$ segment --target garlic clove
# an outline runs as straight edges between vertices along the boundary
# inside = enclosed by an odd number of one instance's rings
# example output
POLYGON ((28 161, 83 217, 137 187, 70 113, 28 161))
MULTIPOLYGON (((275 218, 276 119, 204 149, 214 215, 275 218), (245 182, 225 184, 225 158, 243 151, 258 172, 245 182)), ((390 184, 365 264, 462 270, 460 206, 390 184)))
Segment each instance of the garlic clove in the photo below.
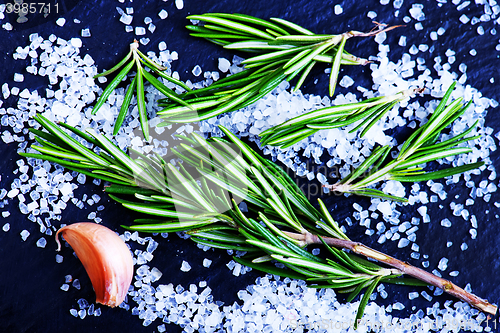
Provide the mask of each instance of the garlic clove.
POLYGON ((69 225, 59 229, 56 234, 56 241, 58 245, 58 252, 60 249, 59 234, 61 233, 65 240, 69 243, 84 266, 91 281, 96 294, 96 302, 113 307, 117 306, 123 302, 127 293, 133 277, 133 263, 132 256, 129 249, 123 240, 113 231, 99 224, 87 222, 81 222, 69 225))

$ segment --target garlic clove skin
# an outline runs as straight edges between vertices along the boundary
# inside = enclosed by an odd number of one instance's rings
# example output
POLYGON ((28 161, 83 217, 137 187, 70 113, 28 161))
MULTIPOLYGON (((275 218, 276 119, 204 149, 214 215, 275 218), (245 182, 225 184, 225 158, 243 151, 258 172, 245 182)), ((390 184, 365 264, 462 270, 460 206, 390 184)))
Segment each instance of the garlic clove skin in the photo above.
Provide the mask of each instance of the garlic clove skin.
POLYGON ((60 232, 64 238, 71 246, 82 263, 92 283, 96 296, 96 302, 112 307, 116 307, 123 302, 127 293, 132 280, 134 271, 132 256, 129 249, 123 240, 113 231, 99 224, 87 222, 82 222, 69 225, 59 229, 56 234, 56 241, 58 245, 58 252, 61 247, 59 240, 60 232))

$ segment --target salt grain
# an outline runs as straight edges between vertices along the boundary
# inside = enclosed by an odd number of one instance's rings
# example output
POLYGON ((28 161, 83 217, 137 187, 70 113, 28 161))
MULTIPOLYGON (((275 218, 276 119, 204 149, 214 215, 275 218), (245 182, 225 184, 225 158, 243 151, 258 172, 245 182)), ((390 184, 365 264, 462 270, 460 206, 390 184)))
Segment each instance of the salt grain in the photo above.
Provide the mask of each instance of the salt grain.
POLYGON ((207 268, 209 268, 211 266, 212 260, 205 258, 203 261, 203 266, 207 268))
POLYGON ((89 28, 85 28, 87 29, 82 29, 81 32, 81 36, 84 37, 91 37, 91 33, 89 28))
POLYGON ((193 75, 197 77, 201 75, 202 74, 202 70, 200 66, 198 65, 197 65, 193 68, 192 73, 193 75))
POLYGON ((22 230, 20 234, 23 241, 27 241, 25 240, 29 237, 30 233, 28 230, 22 230))
POLYGON ((137 26, 139 27, 135 27, 135 33, 137 36, 141 36, 146 34, 146 29, 143 27, 137 26))
POLYGON ((158 15, 162 20, 167 18, 168 16, 168 12, 163 9, 158 13, 158 15))
POLYGON ((41 238, 36 242, 36 246, 41 248, 45 248, 45 247, 47 243, 46 239, 42 237, 43 238, 41 238))
POLYGON ((66 22, 65 18, 61 18, 63 17, 59 18, 56 20, 56 24, 61 27, 64 26, 64 25, 66 22))
POLYGON ((191 267, 189 263, 185 261, 182 261, 182 262, 180 270, 184 272, 187 272, 191 270, 191 267))

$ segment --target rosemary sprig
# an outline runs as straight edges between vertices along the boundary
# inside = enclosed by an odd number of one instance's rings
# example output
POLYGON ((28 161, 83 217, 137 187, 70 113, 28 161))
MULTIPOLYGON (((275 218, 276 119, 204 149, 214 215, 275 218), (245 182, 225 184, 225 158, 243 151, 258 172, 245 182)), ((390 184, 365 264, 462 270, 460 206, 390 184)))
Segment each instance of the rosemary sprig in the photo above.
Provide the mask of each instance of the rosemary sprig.
POLYGON ((417 129, 403 144, 396 158, 387 162, 391 146, 377 147, 368 158, 352 172, 336 184, 325 186, 334 191, 395 200, 400 201, 407 201, 403 198, 389 195, 370 187, 374 184, 386 180, 395 180, 403 182, 414 182, 432 180, 466 172, 481 167, 485 162, 479 162, 455 167, 451 167, 436 171, 428 172, 423 169, 422 165, 443 158, 471 152, 472 148, 464 147, 459 147, 460 144, 477 139, 481 136, 466 137, 476 126, 477 122, 462 133, 441 142, 437 141, 442 131, 465 113, 471 102, 463 105, 461 97, 447 104, 456 83, 453 83, 448 89, 440 103, 425 125, 417 129))
POLYGON ((353 37, 366 37, 373 36, 383 31, 394 29, 395 27, 384 28, 380 25, 375 29, 367 33, 356 31, 351 31, 340 34, 316 34, 296 24, 280 18, 271 18, 269 21, 243 14, 213 13, 208 13, 200 15, 191 15, 186 18, 203 23, 199 25, 188 25, 187 28, 192 31, 191 36, 204 38, 228 49, 258 54, 243 61, 247 68, 266 66, 270 63, 283 61, 284 74, 295 76, 302 72, 299 82, 294 89, 298 89, 317 62, 331 63, 332 68, 330 76, 329 93, 333 96, 341 64, 366 64, 367 61, 356 57, 348 53, 344 49, 346 41, 353 37))
POLYGON ((35 118, 48 132, 32 130, 41 146, 31 145, 42 154, 22 153, 25 157, 42 159, 61 164, 68 168, 114 183, 105 190, 109 193, 120 194, 121 197, 111 196, 127 208, 157 217, 138 220, 136 225, 124 228, 149 232, 164 232, 185 231, 192 235, 193 241, 219 248, 249 251, 244 258, 234 258, 241 263, 271 273, 303 279, 314 288, 335 288, 343 292, 350 292, 349 300, 353 299, 366 287, 356 318, 360 318, 372 292, 379 282, 388 282, 415 285, 420 281, 397 278, 404 273, 440 288, 485 312, 494 314, 497 308, 486 301, 469 293, 450 282, 349 239, 332 217, 322 201, 318 200, 320 210, 314 208, 291 178, 273 162, 266 160, 256 153, 225 128, 220 127, 229 139, 213 138, 207 140, 195 134, 188 137, 179 137, 184 141, 175 152, 187 166, 179 164, 178 168, 156 156, 150 157, 139 154, 140 158, 134 160, 122 152, 105 137, 91 129, 85 133, 67 125, 62 126, 100 148, 98 155, 74 139, 60 127, 38 114, 35 118), (307 245, 322 244, 332 256, 325 259, 314 255, 307 250, 307 245), (377 260, 393 268, 385 268, 356 255, 377 260), (237 203, 245 199, 249 212, 244 212, 237 203), (287 268, 279 268, 269 264, 273 260, 280 262, 287 268), (132 199, 120 198, 131 195, 132 199))
POLYGON ((160 105, 165 109, 158 113, 165 121, 164 125, 172 123, 185 123, 203 120, 250 105, 276 88, 284 80, 290 81, 296 77, 299 78, 294 90, 298 90, 316 63, 320 62, 332 64, 330 80, 330 94, 333 95, 340 65, 365 65, 369 61, 351 55, 344 50, 345 41, 352 37, 367 37, 393 28, 381 29, 367 33, 352 31, 337 35, 317 35, 295 24, 282 19, 272 19, 268 21, 242 14, 211 13, 207 14, 188 16, 188 19, 200 21, 205 25, 188 25, 187 28, 192 31, 191 35, 204 38, 230 49, 258 54, 243 61, 245 69, 241 72, 218 81, 211 86, 182 94, 178 96, 193 108, 189 110, 186 106, 168 98, 164 99, 160 105))
POLYGON ((260 133, 261 143, 285 148, 289 147, 323 129, 329 129, 341 127, 360 122, 350 133, 364 127, 360 135, 362 138, 371 127, 402 100, 415 94, 422 91, 419 89, 413 89, 400 92, 394 95, 388 96, 383 96, 371 98, 361 102, 332 106, 315 110, 293 118, 283 123, 270 128, 260 133))
POLYGON ((188 104, 178 97, 176 93, 165 85, 153 75, 145 69, 144 65, 157 75, 189 91, 192 90, 186 84, 162 72, 166 69, 160 66, 146 56, 138 49, 139 43, 135 40, 130 46, 130 51, 119 63, 109 70, 95 76, 94 78, 108 75, 120 70, 116 76, 108 85, 102 93, 92 110, 93 115, 100 109, 114 89, 124 80, 135 65, 136 67, 136 73, 134 78, 128 87, 116 121, 114 126, 113 135, 116 135, 124 120, 129 108, 134 92, 137 92, 137 103, 142 131, 146 140, 149 140, 149 132, 146 105, 144 94, 144 80, 148 81, 160 92, 173 101, 191 108, 188 104))

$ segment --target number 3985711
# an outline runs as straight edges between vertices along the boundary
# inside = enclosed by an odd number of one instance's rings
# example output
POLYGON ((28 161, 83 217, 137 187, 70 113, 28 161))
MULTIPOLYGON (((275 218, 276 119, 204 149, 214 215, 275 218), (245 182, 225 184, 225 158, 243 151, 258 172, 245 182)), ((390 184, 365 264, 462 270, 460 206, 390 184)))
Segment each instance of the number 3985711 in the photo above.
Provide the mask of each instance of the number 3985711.
POLYGON ((33 14, 37 13, 40 14, 44 13, 49 14, 53 11, 53 12, 58 13, 58 9, 59 4, 58 3, 51 5, 51 3, 37 2, 39 3, 7 3, 6 6, 5 11, 7 14, 12 13, 16 13, 20 14, 21 13, 26 14, 30 13, 33 14))

